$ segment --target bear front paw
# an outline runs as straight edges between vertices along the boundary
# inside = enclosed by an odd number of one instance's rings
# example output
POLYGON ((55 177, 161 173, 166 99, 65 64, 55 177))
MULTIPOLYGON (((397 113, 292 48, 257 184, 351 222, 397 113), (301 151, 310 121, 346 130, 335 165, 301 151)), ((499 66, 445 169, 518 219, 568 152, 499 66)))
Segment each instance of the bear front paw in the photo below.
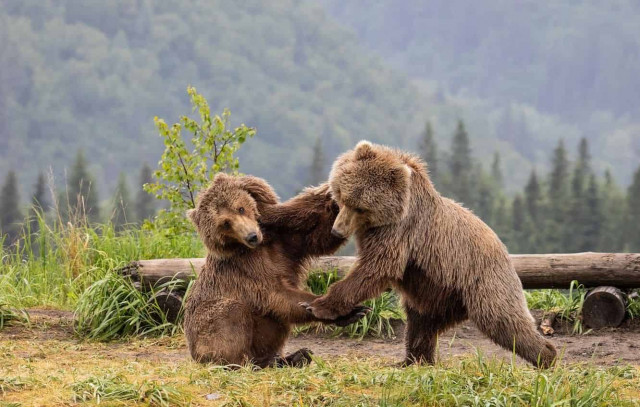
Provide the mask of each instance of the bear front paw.
POLYGON ((307 312, 311 313, 317 319, 325 321, 332 322, 341 316, 341 314, 338 310, 322 305, 316 301, 309 303, 300 303, 301 306, 305 308, 307 312))
POLYGON ((356 306, 351 312, 346 315, 339 317, 333 321, 332 321, 335 325, 340 327, 344 327, 356 322, 362 318, 370 312, 372 308, 365 306, 356 306))

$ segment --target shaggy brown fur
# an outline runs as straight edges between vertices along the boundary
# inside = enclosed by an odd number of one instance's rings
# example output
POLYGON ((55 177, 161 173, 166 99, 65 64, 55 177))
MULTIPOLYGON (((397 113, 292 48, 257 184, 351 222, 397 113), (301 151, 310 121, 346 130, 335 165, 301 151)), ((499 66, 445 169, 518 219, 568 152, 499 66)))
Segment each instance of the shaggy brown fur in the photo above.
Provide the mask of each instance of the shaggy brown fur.
MULTIPOLYGON (((319 321, 297 304, 302 301, 311 301, 318 297, 300 288, 306 265, 311 256, 331 253, 339 248, 346 239, 331 236, 331 228, 338 212, 327 185, 308 189, 284 204, 279 204, 276 194, 266 182, 254 177, 234 177, 219 173, 209 188, 200 195, 197 208, 188 213, 209 252, 205 264, 198 277, 186 302, 184 327, 190 353, 197 362, 238 365, 251 362, 260 367, 290 365, 298 366, 310 361, 310 352, 304 349, 282 358, 282 349, 289 334, 291 324, 319 321)), ((363 307, 353 307, 346 317, 334 322, 345 325, 362 317, 366 311, 363 307)))
POLYGON ((552 364, 556 356, 555 347, 537 333, 526 304, 521 283, 512 265, 505 247, 494 232, 470 211, 452 200, 442 197, 434 188, 428 176, 425 164, 414 155, 361 141, 354 149, 344 154, 334 163, 330 177, 331 190, 341 209, 334 225, 334 233, 342 238, 355 233, 359 256, 348 277, 332 286, 327 294, 309 305, 308 309, 318 318, 331 319, 344 315, 356 304, 378 295, 391 285, 401 293, 408 318, 406 336, 406 363, 434 362, 437 334, 469 317, 488 336, 499 345, 516 353, 531 363, 546 367, 552 364))

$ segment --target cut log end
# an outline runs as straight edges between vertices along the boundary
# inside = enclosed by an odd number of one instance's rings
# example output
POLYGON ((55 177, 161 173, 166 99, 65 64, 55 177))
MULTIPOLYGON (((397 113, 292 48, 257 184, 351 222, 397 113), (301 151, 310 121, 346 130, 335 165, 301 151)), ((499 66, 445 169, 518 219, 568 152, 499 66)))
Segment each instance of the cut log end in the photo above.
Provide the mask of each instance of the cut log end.
POLYGON ((606 327, 618 327, 623 321, 626 314, 626 301, 625 294, 617 288, 608 286, 602 286, 592 290, 586 295, 582 310, 582 318, 583 322, 587 327, 595 329, 606 327))

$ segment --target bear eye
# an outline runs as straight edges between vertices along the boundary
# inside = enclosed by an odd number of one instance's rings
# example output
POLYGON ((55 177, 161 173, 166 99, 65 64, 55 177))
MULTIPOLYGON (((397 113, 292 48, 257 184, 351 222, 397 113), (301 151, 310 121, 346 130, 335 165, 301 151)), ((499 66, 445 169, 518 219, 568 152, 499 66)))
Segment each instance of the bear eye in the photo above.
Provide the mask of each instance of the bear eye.
POLYGON ((231 227, 231 223, 227 220, 223 223, 223 227, 226 229, 229 229, 231 227))
POLYGON ((244 214, 245 213, 245 209, 243 207, 239 207, 241 208, 238 208, 238 212, 241 214, 244 214))
POLYGON ((363 214, 367 211, 365 209, 359 208, 354 208, 354 211, 359 214, 363 214))

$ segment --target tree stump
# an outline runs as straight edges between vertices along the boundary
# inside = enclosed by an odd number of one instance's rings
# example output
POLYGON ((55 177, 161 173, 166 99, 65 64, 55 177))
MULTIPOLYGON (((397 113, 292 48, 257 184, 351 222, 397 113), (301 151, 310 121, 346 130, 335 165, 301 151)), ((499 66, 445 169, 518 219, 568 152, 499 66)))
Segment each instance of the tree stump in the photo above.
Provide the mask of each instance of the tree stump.
POLYGON ((616 287, 606 286, 601 286, 590 291, 585 298, 582 309, 582 319, 584 324, 589 327, 595 329, 606 327, 616 327, 620 325, 624 319, 626 314, 626 298, 624 293, 616 287))

